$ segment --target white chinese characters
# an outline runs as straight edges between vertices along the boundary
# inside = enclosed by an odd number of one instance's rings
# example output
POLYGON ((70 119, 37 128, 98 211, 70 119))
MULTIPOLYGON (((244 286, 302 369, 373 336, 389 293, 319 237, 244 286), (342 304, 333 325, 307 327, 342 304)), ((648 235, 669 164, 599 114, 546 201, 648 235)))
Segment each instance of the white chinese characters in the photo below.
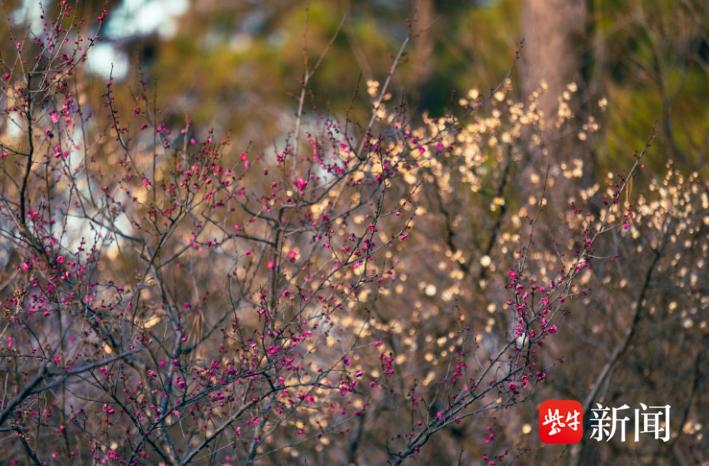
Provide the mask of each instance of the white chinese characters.
POLYGON ((545 426, 551 424, 549 432, 549 435, 555 435, 561 432, 561 428, 568 428, 577 432, 581 423, 579 419, 581 413, 577 410, 567 412, 565 417, 559 413, 559 409, 551 410, 553 409, 548 409, 544 417, 544 422, 541 424, 545 426))
MULTIPOLYGON (((617 435, 622 443, 626 441, 626 428, 630 418, 627 414, 631 413, 630 407, 626 404, 619 407, 607 408, 596 402, 596 407, 591 409, 590 425, 591 429, 591 438, 600 441, 609 441, 617 435)), ((670 405, 658 406, 650 406, 640 403, 640 409, 634 409, 634 441, 639 441, 641 434, 653 435, 654 439, 667 442, 671 439, 670 422, 670 405)))

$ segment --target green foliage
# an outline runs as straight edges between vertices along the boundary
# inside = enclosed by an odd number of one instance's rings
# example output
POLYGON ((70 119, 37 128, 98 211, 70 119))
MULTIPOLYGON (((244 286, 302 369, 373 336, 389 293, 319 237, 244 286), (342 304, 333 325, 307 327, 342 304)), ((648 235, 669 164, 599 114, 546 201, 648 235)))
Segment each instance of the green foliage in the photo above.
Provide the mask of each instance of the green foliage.
MULTIPOLYGON (((327 54, 309 84, 306 107, 310 115, 328 113, 346 116, 363 125, 369 103, 365 96, 367 79, 384 80, 395 53, 408 31, 414 30, 411 45, 396 75, 392 89, 395 99, 406 98, 411 109, 441 116, 457 100, 456 93, 475 86, 483 92, 495 87, 515 66, 515 54, 522 39, 522 2, 507 0, 484 2, 431 2, 430 24, 419 24, 416 16, 425 2, 384 1, 374 2, 343 2, 290 0, 225 4, 218 2, 193 2, 190 12, 181 17, 177 34, 167 39, 128 39, 124 45, 136 62, 141 60, 141 49, 149 45, 155 49, 152 62, 141 61, 146 78, 157 84, 159 100, 170 108, 176 119, 190 113, 199 127, 215 127, 250 140, 268 140, 281 135, 283 118, 295 114, 306 64, 312 69, 323 51, 327 54), (417 50, 429 47, 432 52, 422 60, 417 50)), ((611 106, 603 126, 603 137, 597 139, 600 166, 614 167, 626 160, 629 148, 640 148, 655 129, 660 150, 650 154, 650 166, 661 167, 671 155, 679 165, 697 169, 706 152, 707 106, 709 82, 706 78, 708 9, 699 1, 596 0, 588 3, 592 37, 579 46, 579 53, 589 53, 593 61, 589 100, 607 96, 611 106)))

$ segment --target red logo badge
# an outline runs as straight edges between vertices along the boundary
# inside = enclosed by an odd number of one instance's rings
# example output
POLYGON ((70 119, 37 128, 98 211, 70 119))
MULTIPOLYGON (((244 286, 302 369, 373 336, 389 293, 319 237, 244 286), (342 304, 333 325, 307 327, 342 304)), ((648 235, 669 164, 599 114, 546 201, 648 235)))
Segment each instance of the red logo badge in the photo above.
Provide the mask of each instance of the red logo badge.
POLYGON ((583 434, 583 408, 580 402, 575 400, 547 400, 542 402, 539 408, 539 420, 538 424, 540 440, 546 444, 574 444, 581 441, 583 434))

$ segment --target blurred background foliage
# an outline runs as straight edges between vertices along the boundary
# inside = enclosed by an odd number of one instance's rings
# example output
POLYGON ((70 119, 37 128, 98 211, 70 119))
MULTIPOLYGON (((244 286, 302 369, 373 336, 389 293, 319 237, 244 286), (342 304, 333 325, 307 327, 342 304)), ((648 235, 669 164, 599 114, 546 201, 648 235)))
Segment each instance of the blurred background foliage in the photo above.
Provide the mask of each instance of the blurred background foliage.
MULTIPOLYGON (((651 153, 650 164, 659 170, 669 158, 685 169, 701 169, 708 147, 709 109, 709 6, 702 0, 373 0, 369 1, 241 0, 126 0, 78 2, 78 10, 90 28, 104 7, 110 12, 100 43, 90 58, 88 67, 96 77, 96 96, 100 95, 112 63, 117 92, 129 92, 141 78, 152 88, 166 119, 184 120, 188 114, 198 128, 214 128, 238 141, 267 143, 291 130, 306 62, 310 68, 327 49, 324 61, 311 80, 306 104, 310 117, 327 112, 361 123, 367 115, 366 80, 383 80, 403 39, 410 33, 413 38, 392 89, 395 99, 405 98, 413 118, 424 110, 438 116, 456 104, 458 97, 474 86, 484 93, 510 75, 519 98, 538 85, 539 78, 550 79, 550 99, 555 102, 562 82, 576 81, 580 87, 578 110, 585 115, 602 96, 609 100, 600 138, 594 139, 596 166, 615 168, 648 140, 655 127, 659 149, 651 153)), ((15 23, 36 21, 41 8, 52 9, 52 0, 7 2, 15 23)))

